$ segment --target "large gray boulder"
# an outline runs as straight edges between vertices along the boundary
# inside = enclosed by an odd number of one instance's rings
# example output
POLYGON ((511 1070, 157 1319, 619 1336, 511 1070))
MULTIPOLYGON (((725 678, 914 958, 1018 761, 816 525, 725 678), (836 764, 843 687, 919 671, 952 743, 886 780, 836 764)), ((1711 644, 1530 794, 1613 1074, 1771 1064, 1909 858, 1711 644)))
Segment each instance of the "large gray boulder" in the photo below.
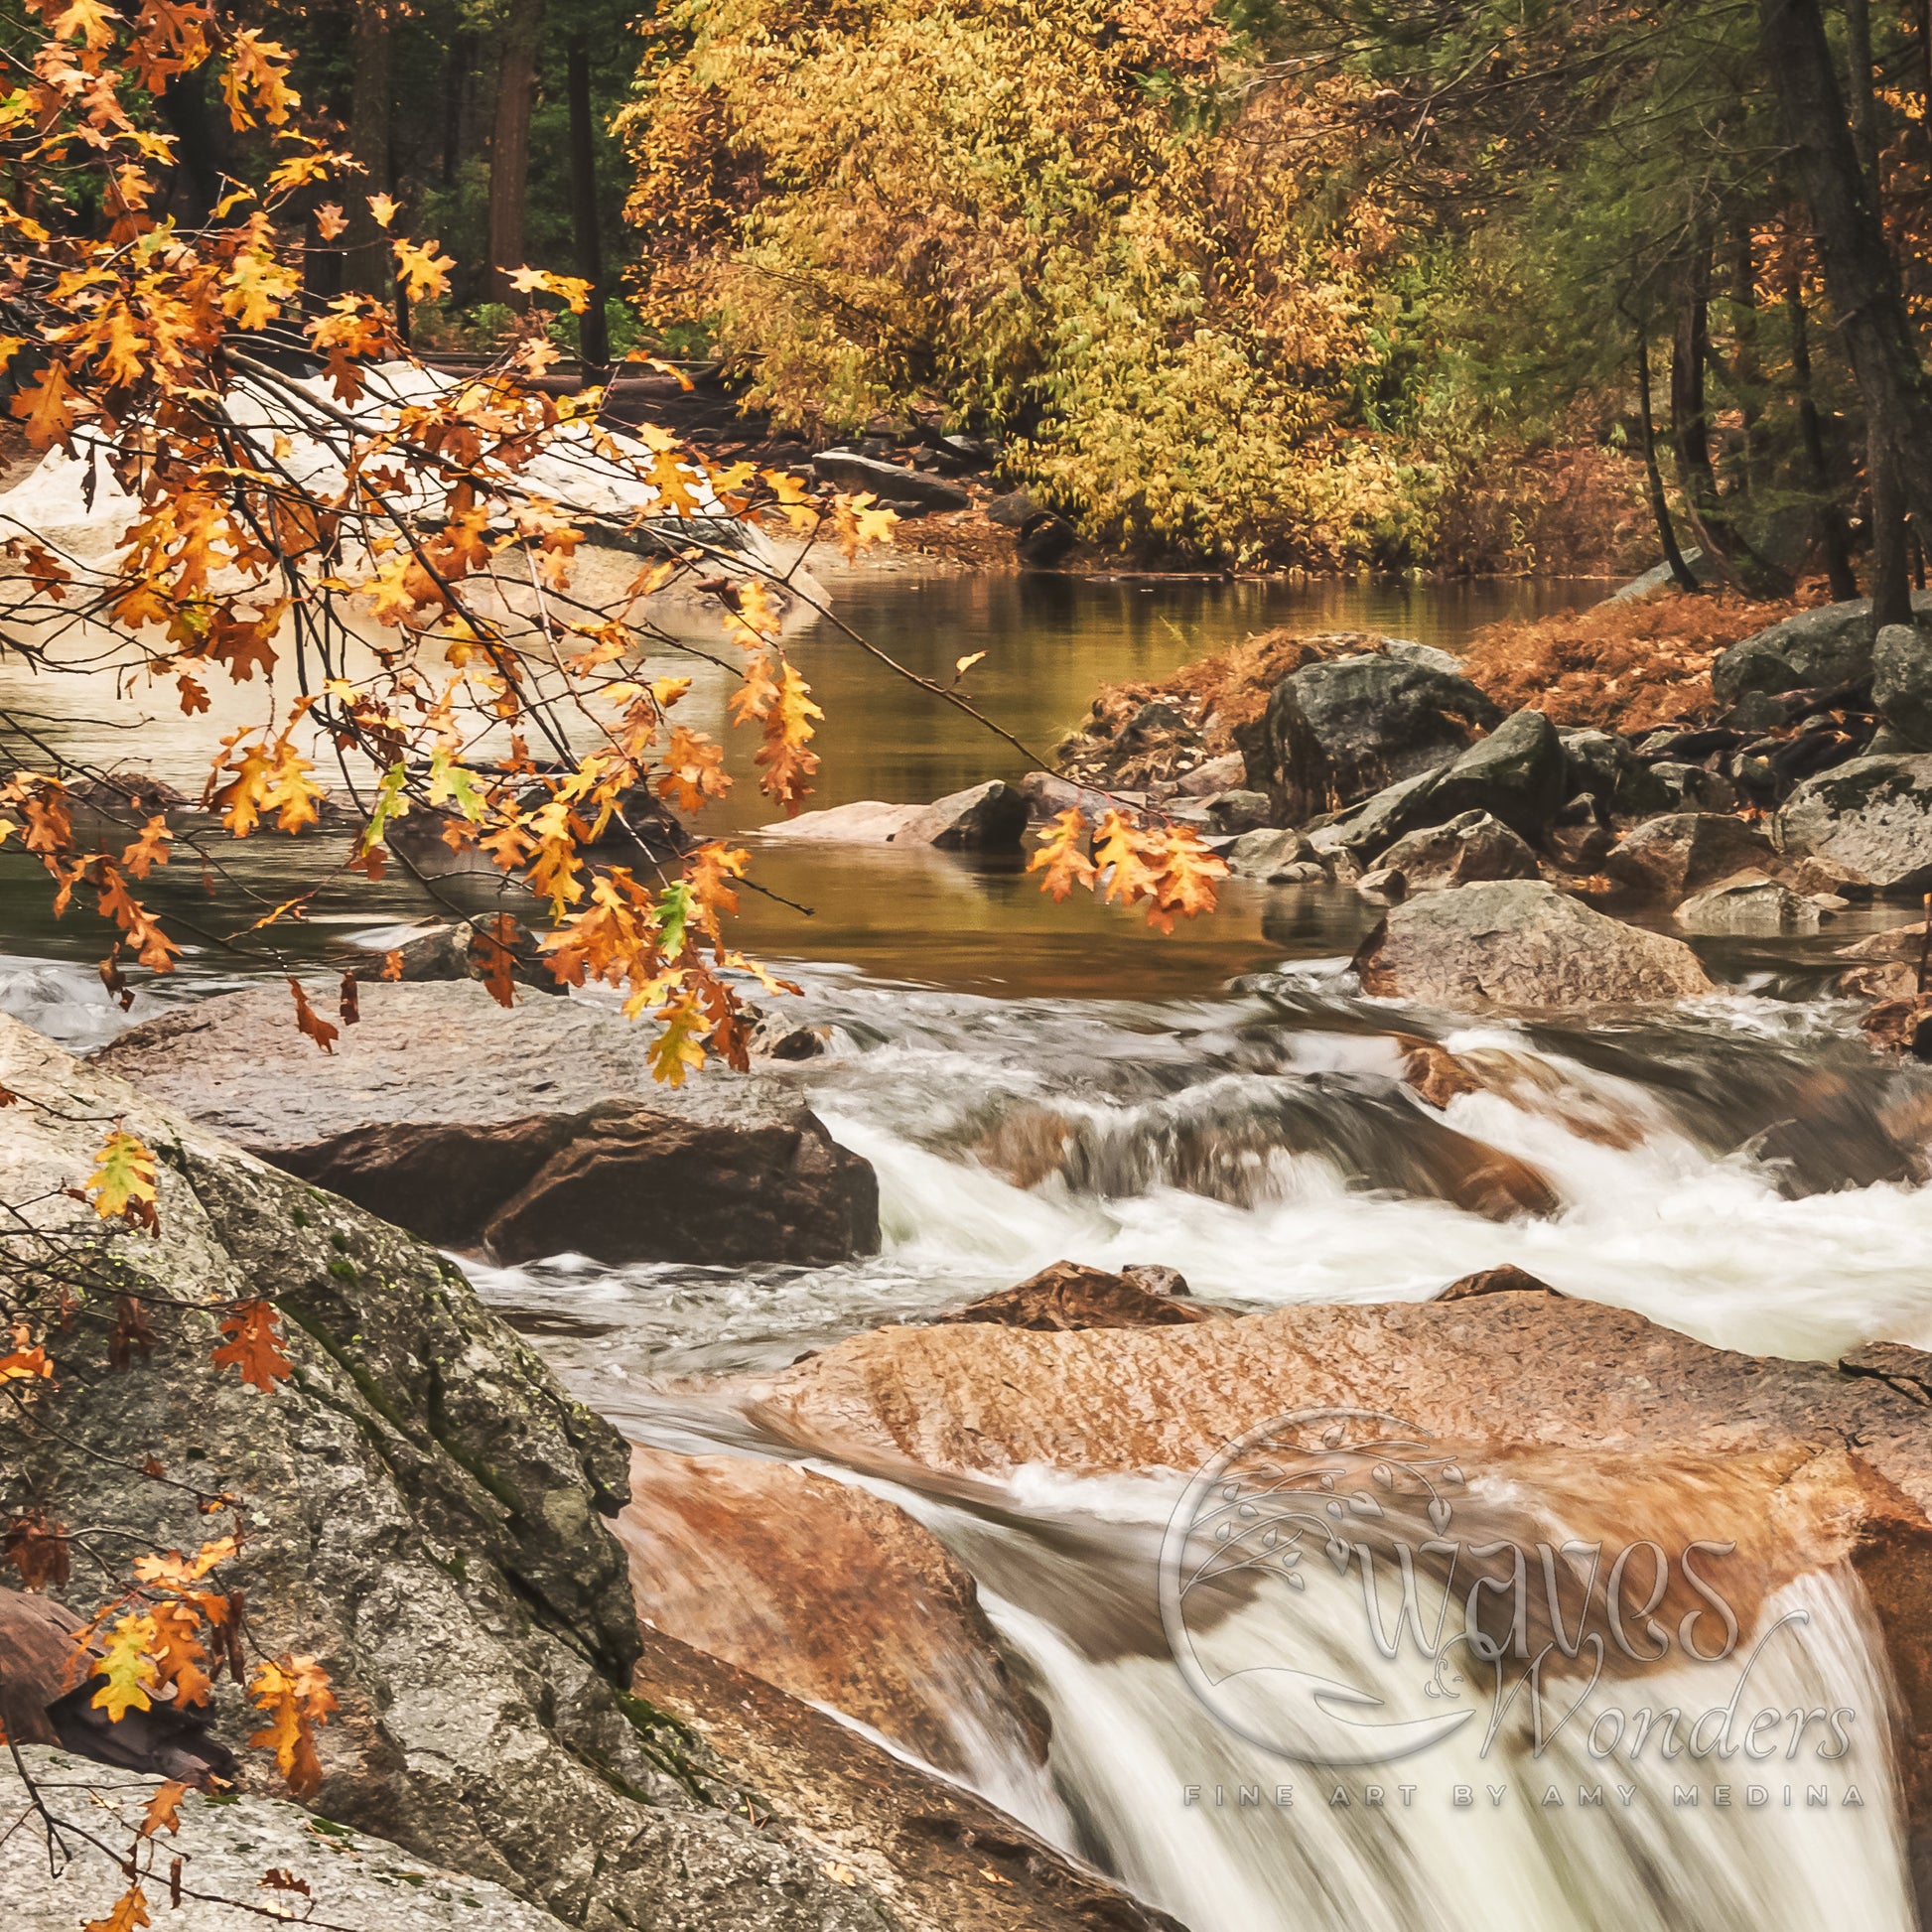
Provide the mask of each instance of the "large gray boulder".
POLYGON ((1506 1007, 1543 1010, 1669 1002, 1711 991, 1711 983, 1690 947, 1676 940, 1606 917, 1544 883, 1511 881, 1474 885, 1455 892, 1429 894, 1393 908, 1364 941, 1355 959, 1364 993, 1453 1008, 1506 1007))
MULTIPOLYGON (((1783 691, 1831 688, 1860 682, 1871 674, 1873 664, 1869 599, 1857 599, 1807 611, 1775 623, 1717 654, 1711 670, 1712 688, 1721 706, 1733 705, 1748 692, 1778 693, 1783 691)), ((1932 593, 1917 592, 1911 602, 1916 616, 1932 616, 1932 593)))
POLYGON ((506 1011, 482 986, 463 982, 365 985, 359 1024, 345 1028, 327 1055, 295 1030, 289 993, 279 985, 204 1000, 132 1029, 98 1054, 97 1061, 283 1169, 446 1246, 487 1245, 505 1262, 572 1250, 603 1260, 830 1263, 878 1247, 878 1184, 868 1162, 837 1145, 786 1078, 770 1073, 736 1075, 714 1064, 674 1089, 652 1080, 646 1061, 651 1030, 625 1021, 616 1007, 583 999, 529 999, 506 1011))
POLYGON ((1912 625, 1888 625, 1879 631, 1873 650, 1873 704, 1887 726, 1912 748, 1932 751, 1932 636, 1912 625))
POLYGON ((1616 734, 1592 729, 1561 731, 1568 769, 1567 792, 1569 797, 1587 796, 1607 815, 1633 817, 1667 808, 1666 789, 1653 777, 1649 765, 1635 756, 1627 740, 1616 734))
POLYGON ((1537 855, 1512 829, 1483 811, 1468 811, 1445 823, 1407 834, 1384 852, 1378 862, 1380 869, 1400 875, 1407 895, 1456 888, 1484 881, 1539 878, 1537 855))
POLYGON ((1392 783, 1433 770, 1502 719, 1499 707, 1467 679, 1404 655, 1371 654, 1307 664, 1274 687, 1263 723, 1264 770, 1249 769, 1250 782, 1265 783, 1281 795, 1289 818, 1296 823, 1365 798, 1392 783))
POLYGON ((1467 748, 1409 799, 1403 814, 1413 824, 1442 824, 1472 810, 1489 814, 1528 840, 1539 840, 1569 795, 1567 755, 1559 734, 1542 711, 1523 709, 1506 718, 1490 735, 1467 748))
POLYGON ((1862 873, 1880 895, 1911 896, 1932 887, 1932 754, 1898 757, 1863 757, 1809 778, 1792 793, 1775 820, 1777 845, 1788 854, 1812 854, 1862 873))
MULTIPOLYGON (((526 1344, 484 1308, 456 1268, 410 1236, 228 1146, 192 1120, 10 1021, 0 1021, 0 1082, 21 1101, 0 1114, 0 1196, 10 1204, 11 1300, 51 1311, 77 1295, 84 1318, 48 1330, 59 1378, 28 1402, 0 1406, 0 1512, 32 1499, 65 1524, 112 1529, 56 1594, 84 1616, 140 1551, 189 1550, 239 1524, 246 1542, 213 1583, 245 1593, 249 1656, 321 1658, 340 1707, 319 1732, 320 1813, 448 1869, 488 1881, 576 1926, 885 1932, 896 1920, 868 1888, 828 1877, 822 1853, 774 1824, 755 1826, 731 1777, 631 1689, 640 1646, 623 1553, 603 1520, 628 1500, 628 1452, 615 1431, 572 1400, 526 1344), (112 1229, 71 1195, 115 1119, 157 1152, 158 1232, 112 1229), (279 1316, 292 1375, 261 1394, 212 1360, 223 1310, 266 1301, 279 1316), (107 1310, 137 1297, 149 1334, 142 1350, 117 1346, 107 1310), (204 1515, 201 1496, 238 1499, 204 1515)), ((253 1766, 264 1760, 242 1743, 261 1719, 224 1675, 211 1692, 213 1732, 253 1766)))

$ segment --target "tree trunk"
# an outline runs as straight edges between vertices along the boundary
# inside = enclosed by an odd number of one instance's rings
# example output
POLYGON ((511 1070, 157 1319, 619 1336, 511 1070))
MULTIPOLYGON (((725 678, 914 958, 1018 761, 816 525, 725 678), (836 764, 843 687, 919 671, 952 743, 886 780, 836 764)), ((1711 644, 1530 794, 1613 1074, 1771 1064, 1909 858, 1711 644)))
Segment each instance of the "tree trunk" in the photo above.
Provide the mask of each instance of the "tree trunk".
POLYGON ((1733 238, 1731 305, 1735 343, 1728 383, 1738 402, 1743 428, 1743 450, 1736 486, 1746 495, 1761 491, 1767 455, 1761 419, 1764 379, 1759 351, 1756 272, 1750 227, 1745 221, 1733 238))
POLYGON ((1651 508, 1665 557, 1674 581, 1683 590, 1696 593, 1702 586, 1685 559, 1676 538, 1657 456, 1651 401, 1651 380, 1646 330, 1639 328, 1637 339, 1638 417, 1651 508))
POLYGON ((158 97, 157 107, 176 139, 175 155, 181 171, 184 226, 194 229, 207 224, 219 201, 222 166, 222 121, 209 113, 206 70, 197 69, 171 76, 158 97))
POLYGON ((517 297, 508 284, 508 273, 524 264, 530 126, 543 0, 510 0, 498 59, 497 91, 490 156, 488 216, 491 286, 498 299, 521 306, 528 298, 517 297))
POLYGON ((572 35, 568 50, 568 96, 571 149, 572 211, 578 275, 592 285, 588 307, 580 319, 580 357, 587 381, 602 381, 609 377, 610 351, 604 305, 604 280, 598 210, 595 157, 595 131, 592 110, 588 47, 583 35, 572 35))
POLYGON ((1759 0, 1759 48, 1779 98, 1794 177, 1808 207, 1840 332, 1873 433, 1889 453, 1903 497, 1921 527, 1932 527, 1932 393, 1875 201, 1854 145, 1817 0, 1759 0))
POLYGON ((1701 248, 1690 268, 1678 306, 1670 369, 1670 415, 1672 442, 1681 491, 1706 523, 1721 529, 1724 519, 1719 508, 1717 483, 1711 455, 1706 393, 1706 367, 1710 353, 1708 315, 1710 272, 1709 248, 1701 248))
POLYGON ((352 94, 348 130, 349 153, 365 172, 346 184, 343 199, 348 226, 344 236, 343 286, 386 297, 391 287, 391 255, 388 237, 368 212, 367 198, 390 190, 392 40, 389 0, 354 0, 352 31, 352 94))
POLYGON ((1790 327, 1790 352, 1801 433, 1817 495, 1818 536, 1834 601, 1849 601, 1860 594, 1851 563, 1849 534, 1825 448, 1823 426, 1813 390, 1807 319, 1799 271, 1793 264, 1786 280, 1785 300, 1790 327))
POLYGON ((1874 433, 1869 440, 1867 463, 1871 507, 1870 587, 1870 626, 1872 636, 1886 624, 1909 624, 1912 621, 1907 534, 1903 502, 1891 458, 1881 439, 1874 433))

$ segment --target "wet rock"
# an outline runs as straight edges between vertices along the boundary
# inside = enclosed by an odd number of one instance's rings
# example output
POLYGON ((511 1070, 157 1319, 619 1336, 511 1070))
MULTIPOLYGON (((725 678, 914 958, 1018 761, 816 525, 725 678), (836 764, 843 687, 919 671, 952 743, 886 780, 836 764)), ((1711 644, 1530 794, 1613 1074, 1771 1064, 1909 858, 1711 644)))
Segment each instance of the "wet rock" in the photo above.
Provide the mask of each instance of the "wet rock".
POLYGON ((181 1008, 123 1034, 97 1060, 274 1164, 441 1244, 488 1242, 505 1261, 573 1250, 605 1260, 830 1262, 877 1247, 877 1182, 868 1164, 838 1146, 782 1078, 710 1069, 672 1090, 651 1080, 645 1057, 649 1038, 613 1008, 576 999, 497 1006, 479 985, 377 983, 362 989, 360 1018, 325 1056, 294 1030, 282 988, 253 989, 181 1008))
POLYGON ((1409 895, 1453 888, 1485 880, 1532 879, 1540 876, 1535 853, 1510 828, 1484 811, 1470 810, 1439 825, 1407 834, 1383 852, 1380 864, 1403 877, 1409 895))
MULTIPOLYGON (((144 1476, 143 1459, 159 1453, 202 1488, 245 1497, 247 1544, 222 1577, 246 1593, 249 1639, 258 1654, 309 1653, 325 1658, 340 1708, 319 1736, 322 1814, 574 1921, 882 1932, 889 1921, 865 1888, 836 1885, 796 1838, 748 1830, 729 1778, 660 1718, 624 1698, 639 1646, 624 1555, 601 1519, 627 1499, 627 1453, 615 1432, 569 1398, 537 1356, 480 1302, 454 1266, 404 1233, 249 1158, 159 1101, 9 1023, 0 1023, 0 1082, 32 1101, 0 1116, 0 1150, 11 1199, 35 1198, 69 1258, 102 1230, 90 1207, 60 1192, 93 1158, 102 1118, 119 1118, 161 1154, 158 1232, 111 1235, 116 1286, 142 1296, 156 1336, 151 1357, 113 1373, 106 1324, 81 1323, 61 1343, 63 1372, 41 1428, 0 1412, 0 1463, 18 1494, 46 1497, 69 1523, 110 1523, 134 1550, 195 1549, 210 1529, 190 1487, 144 1476), (280 1314, 294 1376, 264 1397, 212 1362, 219 1300, 267 1300, 280 1314)), ((260 1718, 225 1680, 213 1696, 213 1735, 237 1748, 260 1718)), ((79 1564, 62 1598, 85 1614, 101 1583, 79 1564)), ((465 987, 389 991, 470 995, 465 987)))
POLYGON ((1392 909, 1363 943, 1355 961, 1365 993, 1456 1008, 1498 1005, 1527 1009, 1568 1009, 1676 1000, 1711 991, 1711 983, 1691 950, 1681 942, 1607 918, 1543 883, 1510 881, 1473 885, 1452 893, 1427 895, 1392 909))
POLYGON ((1453 1099, 1485 1090, 1484 1083, 1470 1072, 1461 1057, 1435 1041, 1413 1035, 1399 1035, 1393 1036, 1403 1053, 1402 1078, 1427 1104, 1439 1110, 1446 1108, 1453 1099))
MULTIPOLYGON (((1403 657, 1375 654, 1309 663, 1276 686, 1269 702, 1262 734, 1269 784, 1282 795, 1289 819, 1298 822, 1365 798, 1398 781, 1431 772, 1502 719, 1499 707, 1466 679, 1403 657)), ((1250 780, 1259 775, 1250 761, 1250 780)))
POLYGON ((1120 1277, 1131 1285, 1153 1295, 1185 1298, 1191 1298, 1191 1289, 1185 1277, 1175 1268, 1162 1264, 1128 1264, 1119 1270, 1120 1277))
POLYGON ((954 511, 970 507, 972 500, 970 490, 933 476, 852 451, 838 450, 819 453, 811 465, 816 476, 844 490, 873 492, 881 506, 893 508, 902 515, 954 511))
POLYGON ((1879 631, 1872 652, 1872 702, 1880 716, 1905 747, 1921 751, 1932 750, 1932 636, 1912 625, 1887 625, 1879 631))
POLYGON ((999 525, 1017 530, 1043 507, 1023 487, 993 498, 987 503, 985 512, 989 520, 999 525))
POLYGON ((799 1698, 833 1707, 952 1777, 969 1781, 987 1759, 1009 1752, 1020 1762, 1044 1760, 1044 1720, 1012 1682, 972 1581, 931 1533, 886 1498, 780 1460, 725 1454, 687 1455, 633 1447, 629 1498, 614 1527, 628 1556, 638 1615, 647 1624, 799 1698))
POLYGON ((955 1783, 943 1782, 867 1745, 851 1728, 763 1681, 648 1628, 634 1688, 639 1696, 683 1725, 758 1797, 758 1812, 806 1835, 859 1884, 891 1899, 896 1932, 1183 1932, 1176 1920, 1131 1897, 955 1783))
POLYGON ((1063 1260, 1014 1288, 978 1300, 967 1307, 934 1317, 942 1323, 986 1323, 1044 1331, 1074 1331, 1100 1327, 1138 1327, 1191 1323, 1209 1318, 1216 1311, 1174 1299, 1173 1291, 1156 1289, 1121 1275, 1063 1260))
POLYGON ((1293 829, 1282 830, 1258 829, 1238 837, 1225 858, 1231 872, 1238 876, 1273 883, 1298 883, 1311 875, 1307 869, 1312 867, 1312 876, 1323 877, 1312 847, 1305 835, 1293 829))
POLYGON ((1932 754, 1903 758, 1858 758, 1805 781, 1788 799, 1776 819, 1775 834, 1779 848, 1786 853, 1814 855, 1861 873, 1878 894, 1906 896, 1932 887, 1932 754))
POLYGON ((1408 825, 1438 825, 1471 811, 1485 812, 1528 839, 1539 839, 1568 796, 1568 764, 1562 740, 1542 712, 1525 708, 1504 719, 1488 736, 1468 748, 1411 797, 1402 815, 1408 825))
POLYGON ((1915 974, 1907 981, 1905 967, 1890 968, 1902 990, 1879 1000, 1861 1020, 1862 1030, 1874 1047, 1885 1052, 1922 1061, 1932 1061, 1932 995, 1917 993, 1915 974))
POLYGON ((1028 822, 1028 800, 1018 788, 1001 780, 991 780, 944 797, 921 809, 890 836, 897 845, 928 845, 947 850, 1018 851, 1028 822))
POLYGON ((1759 869, 1750 869, 1733 875, 1679 904, 1673 915, 1677 923, 1690 931, 1707 934, 1767 935, 1816 932, 1820 918, 1819 909, 1759 869))
POLYGON ((1400 903, 1407 894, 1407 881, 1401 871, 1387 867, 1377 867, 1359 876, 1354 889, 1359 897, 1371 903, 1385 906, 1400 903))
POLYGON ((1649 820, 1632 830, 1603 860, 1603 869, 1623 890, 1642 899, 1674 904, 1735 873, 1750 868, 1770 869, 1780 862, 1770 840, 1734 816, 1704 813, 1677 813, 1649 820))
MULTIPOLYGON (((264 1796, 230 1795, 213 1804, 193 1793, 181 1805, 178 1830, 159 1840, 163 1853, 145 1888, 149 1906, 188 1931, 285 1920, 333 1926, 380 1927, 385 1932, 558 1932, 564 1922, 497 1883, 440 1865, 382 1839, 335 1825, 320 1835, 310 1815, 292 1802, 264 1796), (185 1861, 190 1891, 178 1913, 167 1909, 167 1867, 177 1857, 185 1861), (284 1873, 282 1886, 264 1889, 266 1872, 284 1873)), ((23 1751, 28 1770, 50 1797, 55 1814, 81 1826, 83 1832, 64 1832, 55 1852, 10 1758, 0 1753, 0 1802, 19 1823, 0 1847, 0 1896, 6 1900, 9 1925, 21 1932, 68 1932, 85 1922, 104 1924, 129 1883, 120 1863, 160 1780, 123 1773, 100 1780, 97 1768, 66 1752, 29 1745, 23 1751)))
POLYGON ((1924 1391, 1909 1373, 1752 1357, 1710 1347, 1623 1311, 1541 1293, 1498 1292, 1420 1304, 1302 1306, 1186 1328, 1059 1336, 891 1327, 853 1338, 804 1365, 746 1388, 758 1417, 791 1444, 885 1471, 911 1465, 957 1478, 1003 1477, 1030 1463, 1087 1475, 1141 1469, 1196 1470, 1221 1447, 1255 1425, 1313 1409, 1391 1416, 1473 1463, 1563 1501, 1562 1520, 1599 1525, 1607 1548, 1647 1539, 1725 1538, 1744 1556, 1730 1599, 1747 1629, 1761 1600, 1791 1576, 1852 1564, 1873 1609, 1904 1705, 1902 1782, 1918 1869, 1932 1852, 1932 1440, 1924 1391))
POLYGON ((1561 1292, 1515 1265, 1503 1265, 1459 1278, 1439 1291, 1433 1299, 1439 1303, 1453 1302, 1500 1294, 1533 1294, 1558 1297, 1561 1292))

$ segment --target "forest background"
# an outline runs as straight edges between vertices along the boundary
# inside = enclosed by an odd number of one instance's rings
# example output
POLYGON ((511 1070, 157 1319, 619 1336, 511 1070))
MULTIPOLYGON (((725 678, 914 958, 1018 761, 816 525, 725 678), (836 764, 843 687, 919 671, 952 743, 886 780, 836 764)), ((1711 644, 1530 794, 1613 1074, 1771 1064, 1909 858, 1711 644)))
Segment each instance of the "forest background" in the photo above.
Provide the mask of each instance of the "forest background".
MULTIPOLYGON (((527 261, 592 279, 600 293, 582 328, 593 363, 639 348, 716 365, 748 404, 818 442, 914 422, 1001 438, 1006 473, 1099 540, 1155 558, 1326 568, 1589 571, 1700 547, 1706 572, 1772 594, 1813 573, 1842 595, 1876 538, 1923 571, 1899 484, 1869 473, 1870 421, 1837 326, 1763 8, 1706 0, 1680 7, 1402 0, 686 0, 637 14, 633 0, 351 0, 263 16, 298 55, 295 71, 411 230, 437 233, 456 261, 450 296, 410 317, 417 346, 441 353, 494 345, 517 320, 502 268, 527 261)), ((1926 6, 1848 3, 1810 18, 1915 331, 1932 290, 1922 247, 1932 188, 1932 40, 1926 6)), ((165 103, 190 195, 215 195, 229 136, 187 75, 165 103)), ((387 288, 392 263, 381 231, 351 197, 345 281, 387 288)))

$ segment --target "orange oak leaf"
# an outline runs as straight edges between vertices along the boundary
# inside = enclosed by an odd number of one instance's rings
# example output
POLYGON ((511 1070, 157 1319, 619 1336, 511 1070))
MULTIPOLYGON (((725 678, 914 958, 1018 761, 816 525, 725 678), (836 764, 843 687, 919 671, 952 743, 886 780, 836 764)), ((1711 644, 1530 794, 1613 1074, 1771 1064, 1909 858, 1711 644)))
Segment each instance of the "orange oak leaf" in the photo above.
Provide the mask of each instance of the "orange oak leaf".
POLYGON ((257 1665, 247 1691, 268 1722, 248 1737, 250 1745, 273 1750, 278 1766, 297 1797, 311 1797, 322 1784, 314 1732, 338 1707, 327 1674, 314 1656, 286 1656, 257 1665))
POLYGON ((287 982, 294 1000, 299 1030, 324 1051, 333 1054, 335 1041, 340 1035, 340 1030, 316 1013, 299 981, 290 975, 287 982))
POLYGON ((219 1321, 219 1330, 228 1339, 212 1351, 211 1359, 216 1367, 236 1366, 243 1382, 271 1394, 278 1380, 292 1377, 293 1365, 286 1353, 274 1306, 262 1299, 237 1303, 219 1321))

